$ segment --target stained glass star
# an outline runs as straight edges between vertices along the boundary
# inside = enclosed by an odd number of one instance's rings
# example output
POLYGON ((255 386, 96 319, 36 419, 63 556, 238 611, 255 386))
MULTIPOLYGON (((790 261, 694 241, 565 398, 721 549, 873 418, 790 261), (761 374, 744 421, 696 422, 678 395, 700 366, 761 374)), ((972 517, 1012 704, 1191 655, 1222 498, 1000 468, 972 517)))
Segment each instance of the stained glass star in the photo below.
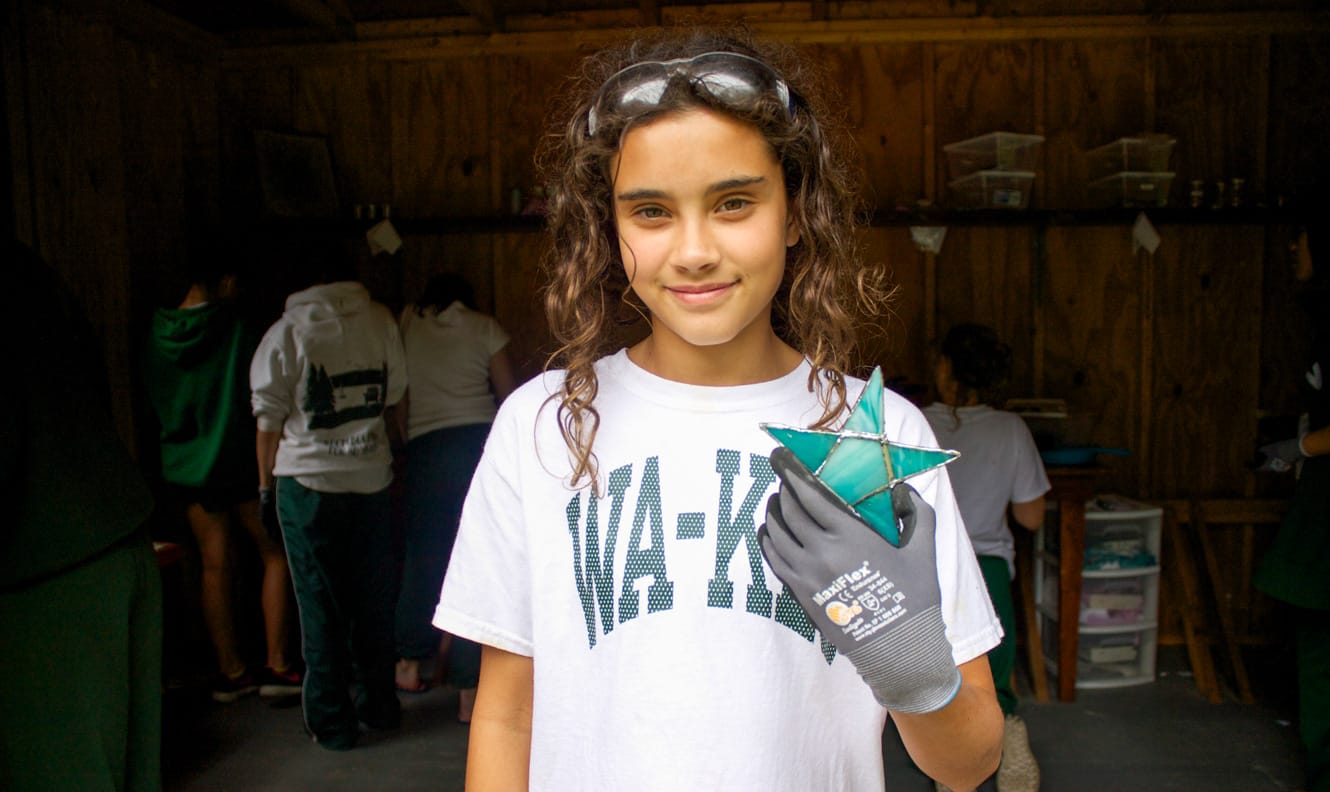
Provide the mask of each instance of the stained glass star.
POLYGON ((760 427, 790 451, 871 527, 893 545, 899 546, 899 531, 892 506, 891 489, 899 482, 946 464, 959 456, 958 451, 912 446, 892 442, 885 435, 883 425, 883 382, 880 369, 876 367, 844 425, 839 431, 808 429, 763 423, 760 427))

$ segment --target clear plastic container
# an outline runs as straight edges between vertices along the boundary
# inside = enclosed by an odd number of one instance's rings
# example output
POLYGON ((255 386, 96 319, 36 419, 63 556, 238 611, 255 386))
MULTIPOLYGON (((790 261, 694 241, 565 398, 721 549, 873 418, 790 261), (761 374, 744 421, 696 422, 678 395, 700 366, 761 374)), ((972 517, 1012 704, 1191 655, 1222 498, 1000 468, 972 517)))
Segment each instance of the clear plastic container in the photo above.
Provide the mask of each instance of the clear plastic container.
POLYGON ((1094 180, 1122 172, 1165 172, 1169 170, 1172 151, 1177 139, 1165 134, 1142 134, 1137 136, 1125 137, 1088 151, 1086 157, 1089 179, 1094 180))
POLYGON ((1028 206, 1036 173, 1026 171, 982 170, 959 179, 949 182, 953 207, 967 209, 989 208, 1004 209, 1024 209, 1028 206))
POLYGON ((1153 579, 1142 575, 1130 577, 1110 578, 1087 578, 1083 580, 1079 617, 1080 624, 1090 626, 1115 626, 1143 624, 1147 620, 1146 615, 1155 611, 1154 595, 1157 588, 1146 584, 1153 579))
POLYGON ((1142 208, 1156 208, 1168 206, 1169 194, 1174 176, 1174 172, 1130 172, 1124 171, 1090 182, 1088 186, 1089 199, 1095 206, 1106 207, 1120 206, 1142 208))
POLYGON ((998 131, 977 137, 945 145, 943 149, 948 159, 949 174, 954 181, 977 172, 989 170, 1024 171, 1035 171, 1039 149, 1044 140, 1044 136, 998 131))

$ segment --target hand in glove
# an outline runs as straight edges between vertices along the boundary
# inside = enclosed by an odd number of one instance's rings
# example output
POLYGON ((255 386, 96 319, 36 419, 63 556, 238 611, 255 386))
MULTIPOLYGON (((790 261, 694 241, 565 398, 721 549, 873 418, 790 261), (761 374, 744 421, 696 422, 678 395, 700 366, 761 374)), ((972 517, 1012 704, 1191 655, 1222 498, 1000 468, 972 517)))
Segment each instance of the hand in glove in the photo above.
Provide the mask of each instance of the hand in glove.
POLYGON ((277 513, 275 488, 267 487, 259 490, 260 511, 261 521, 270 539, 280 545, 283 541, 283 536, 277 513))
POLYGON ((772 453, 771 464, 781 481, 781 489, 768 500, 766 522, 759 531, 759 543, 765 558, 824 636, 853 663, 880 703, 895 712, 922 713, 938 710, 953 700, 962 682, 943 623, 934 544, 935 518, 932 508, 908 484, 900 483, 892 491, 894 512, 900 525, 900 547, 892 547, 855 514, 783 446, 772 453))
POLYGON ((1291 470, 1304 456, 1299 438, 1291 438, 1262 446, 1257 451, 1264 457, 1257 470, 1270 471, 1281 473, 1291 470))

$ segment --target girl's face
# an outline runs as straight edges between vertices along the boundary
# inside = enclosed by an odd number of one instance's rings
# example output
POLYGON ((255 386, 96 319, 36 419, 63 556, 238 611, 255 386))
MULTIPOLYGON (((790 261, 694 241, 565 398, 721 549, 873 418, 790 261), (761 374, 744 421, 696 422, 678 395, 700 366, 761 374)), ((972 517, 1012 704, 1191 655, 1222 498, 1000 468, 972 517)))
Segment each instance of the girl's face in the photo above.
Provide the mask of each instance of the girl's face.
POLYGON ((787 247, 796 243, 800 237, 789 212, 780 164, 760 132, 750 125, 706 108, 694 108, 660 117, 627 133, 615 162, 614 209, 622 257, 632 288, 650 311, 653 354, 696 356, 712 350, 739 353, 760 350, 775 337, 771 328, 771 303, 782 281, 787 247))

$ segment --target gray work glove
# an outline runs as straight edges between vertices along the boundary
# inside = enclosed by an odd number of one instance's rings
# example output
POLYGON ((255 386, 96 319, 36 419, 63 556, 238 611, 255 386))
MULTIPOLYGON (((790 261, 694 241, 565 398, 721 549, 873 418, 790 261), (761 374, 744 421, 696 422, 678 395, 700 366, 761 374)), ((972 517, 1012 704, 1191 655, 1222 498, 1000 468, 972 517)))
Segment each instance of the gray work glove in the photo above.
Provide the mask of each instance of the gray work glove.
POLYGON ((1257 451, 1264 456, 1257 470, 1270 471, 1281 473, 1292 469, 1305 455, 1302 450, 1299 438, 1290 438, 1285 440, 1261 446, 1257 451))
POLYGON ((894 512, 900 525, 900 547, 893 547, 855 514, 783 446, 772 452, 771 465, 782 482, 779 491, 768 499, 766 521, 758 533, 760 549, 777 576, 785 583, 817 628, 855 667, 882 705, 896 712, 923 713, 939 710, 953 699, 962 683, 945 632, 936 567, 934 510, 908 484, 900 483, 892 490, 894 512))

